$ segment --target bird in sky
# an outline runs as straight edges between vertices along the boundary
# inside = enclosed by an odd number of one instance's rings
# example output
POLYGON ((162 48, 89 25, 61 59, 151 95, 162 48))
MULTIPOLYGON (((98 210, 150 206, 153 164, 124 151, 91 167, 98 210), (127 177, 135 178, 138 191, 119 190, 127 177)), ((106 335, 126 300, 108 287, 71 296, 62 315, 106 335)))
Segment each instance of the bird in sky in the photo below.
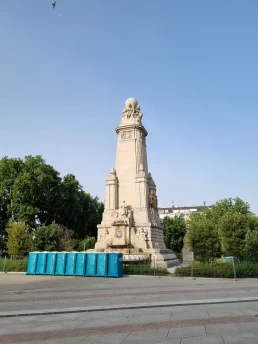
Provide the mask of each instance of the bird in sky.
POLYGON ((53 4, 52 2, 53 10, 56 6, 56 0, 53 4))

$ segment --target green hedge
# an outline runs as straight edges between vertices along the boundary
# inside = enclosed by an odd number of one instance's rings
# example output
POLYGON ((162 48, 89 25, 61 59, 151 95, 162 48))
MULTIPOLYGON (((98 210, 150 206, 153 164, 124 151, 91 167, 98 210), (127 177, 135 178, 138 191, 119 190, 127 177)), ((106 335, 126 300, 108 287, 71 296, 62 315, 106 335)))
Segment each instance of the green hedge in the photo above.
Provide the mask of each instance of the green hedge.
MULTIPOLYGON (((154 270, 155 269, 151 268, 150 264, 142 264, 136 263, 133 263, 129 264, 124 264, 123 267, 123 273, 127 275, 154 275, 154 270)), ((169 272, 165 269, 156 269, 155 271, 155 275, 160 276, 164 276, 169 274, 169 272)))
POLYGON ((17 260, 6 259, 0 258, 0 272, 26 272, 27 266, 27 259, 17 260))
MULTIPOLYGON (((193 265, 193 277, 202 277, 225 278, 234 278, 233 266, 232 262, 227 262, 219 263, 219 262, 207 264, 203 263, 195 262, 193 265)), ((242 262, 244 263, 235 263, 236 275, 237 278, 258 278, 258 263, 242 262)), ((175 272, 175 276, 191 276, 191 270, 192 272, 191 266, 177 268, 175 272)))

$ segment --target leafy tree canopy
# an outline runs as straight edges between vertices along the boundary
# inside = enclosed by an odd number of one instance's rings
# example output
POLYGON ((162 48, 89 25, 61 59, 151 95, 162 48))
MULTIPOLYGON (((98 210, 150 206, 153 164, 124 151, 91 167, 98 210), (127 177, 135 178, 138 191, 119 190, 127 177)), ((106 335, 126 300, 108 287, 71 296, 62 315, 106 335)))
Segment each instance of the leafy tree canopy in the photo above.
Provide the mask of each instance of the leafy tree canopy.
POLYGON ((181 251, 183 247, 183 240, 186 233, 186 223, 183 217, 177 216, 177 214, 174 218, 166 217, 164 219, 162 225, 163 223, 164 231, 164 237, 165 243, 167 248, 171 249, 176 253, 181 253, 181 251))
POLYGON ((40 156, 27 156, 23 159, 14 159, 6 157, 0 160, 0 234, 5 232, 8 221, 12 218, 17 221, 23 221, 31 228, 35 229, 40 225, 49 226, 53 221, 75 232, 78 238, 83 238, 87 235, 92 236, 97 236, 97 224, 101 222, 102 213, 104 208, 103 202, 99 202, 98 197, 93 197, 88 193, 86 193, 74 175, 68 174, 62 179, 59 173, 40 156))

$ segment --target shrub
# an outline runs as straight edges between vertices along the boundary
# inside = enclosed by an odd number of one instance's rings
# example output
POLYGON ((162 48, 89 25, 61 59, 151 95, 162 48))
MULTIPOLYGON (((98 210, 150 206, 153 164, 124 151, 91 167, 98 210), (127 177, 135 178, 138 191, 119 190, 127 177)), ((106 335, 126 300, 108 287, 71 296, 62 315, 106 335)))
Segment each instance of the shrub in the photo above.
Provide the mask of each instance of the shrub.
MULTIPOLYGON (((145 262, 147 263, 124 263, 123 268, 123 273, 129 275, 154 275, 154 270, 151 266, 149 262, 145 262)), ((169 274, 169 272, 165 269, 155 269, 155 275, 162 276, 170 275, 169 274)))
MULTIPOLYGON (((193 267, 193 277, 200 277, 223 278, 234 278, 233 267, 232 262, 215 263, 207 264, 202 263, 198 262, 194 262, 193 267)), ((258 278, 258 263, 242 262, 244 263, 235 263, 236 273, 237 278, 258 278)), ((177 268, 175 272, 175 276, 191 276, 192 269, 190 265, 186 267, 177 268)))
POLYGON ((27 266, 27 259, 17 260, 6 259, 1 258, 0 261, 0 271, 9 272, 26 272, 27 266))
POLYGON ((8 234, 7 242, 8 254, 14 257, 22 257, 28 254, 28 253, 31 249, 32 243, 32 238, 29 232, 29 229, 27 225, 23 222, 15 222, 11 221, 8 225, 6 230, 8 234))
POLYGON ((85 239, 79 242, 78 251, 84 251, 84 242, 85 244, 85 250, 94 249, 95 247, 96 240, 95 237, 90 237, 88 235, 85 239))

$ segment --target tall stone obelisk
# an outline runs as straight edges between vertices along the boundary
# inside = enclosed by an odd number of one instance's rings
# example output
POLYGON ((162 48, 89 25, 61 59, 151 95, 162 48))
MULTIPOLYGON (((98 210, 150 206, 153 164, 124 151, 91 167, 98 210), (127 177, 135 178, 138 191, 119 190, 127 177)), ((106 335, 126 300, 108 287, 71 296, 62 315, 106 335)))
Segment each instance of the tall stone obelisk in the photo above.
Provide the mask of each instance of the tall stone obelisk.
POLYGON ((100 251, 120 251, 125 253, 134 255, 141 254, 151 259, 152 263, 159 267, 165 268, 177 265, 180 263, 173 252, 165 248, 162 225, 161 226, 157 209, 158 205, 157 203, 156 186, 151 175, 148 171, 148 167, 146 147, 146 137, 148 134, 142 123, 142 113, 136 99, 131 98, 127 99, 120 124, 116 129, 118 136, 116 158, 116 168, 112 168, 106 181, 105 208, 101 224, 98 227, 98 237, 95 250, 100 251))

